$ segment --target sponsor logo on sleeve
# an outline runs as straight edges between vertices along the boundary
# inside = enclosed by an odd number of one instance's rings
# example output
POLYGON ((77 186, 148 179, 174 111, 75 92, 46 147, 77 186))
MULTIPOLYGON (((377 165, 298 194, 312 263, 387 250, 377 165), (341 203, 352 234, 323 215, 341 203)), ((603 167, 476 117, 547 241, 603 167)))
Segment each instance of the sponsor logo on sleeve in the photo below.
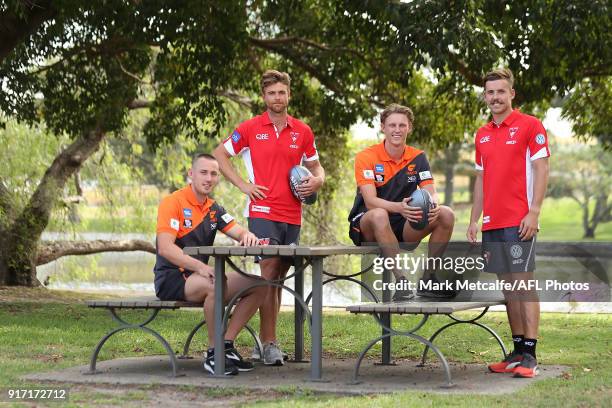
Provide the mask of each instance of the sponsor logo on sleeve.
POLYGON ((226 223, 229 223, 235 219, 231 216, 232 215, 226 213, 221 216, 222 220, 226 223))
POLYGON ((188 208, 183 208, 183 213, 185 218, 191 218, 192 216, 192 210, 188 208))
POLYGON ((490 137, 488 134, 487 136, 483 136, 480 140, 480 142, 481 144, 486 143, 490 141, 490 137))
POLYGON ((422 171, 424 172, 419 172, 419 176, 421 180, 433 179, 432 178, 430 171, 422 171))
POLYGON ((178 219, 176 219, 172 218, 171 220, 170 218, 170 227, 178 232, 180 224, 178 219))
POLYGON ((192 220, 190 219, 185 219, 184 222, 184 228, 186 228, 191 229, 192 227, 192 220))
POLYGON ((380 174, 376 174, 375 177, 376 182, 380 182, 378 183, 384 182, 384 175, 380 174))
POLYGON ((363 172, 363 176, 366 180, 367 179, 373 180, 374 178, 374 172, 371 170, 364 170, 363 172))
POLYGON ((231 138, 234 143, 238 143, 239 139, 240 141, 241 135, 236 131, 234 131, 231 137, 231 138))
POLYGON ((545 136, 543 134, 539 133, 538 135, 537 133, 535 140, 537 144, 541 145, 545 144, 546 140, 545 136))
POLYGON ((383 164, 376 164, 375 167, 375 172, 378 173, 384 173, 384 168, 383 164))
POLYGON ((489 223, 490 221, 490 216, 484 216, 483 219, 483 224, 489 223))

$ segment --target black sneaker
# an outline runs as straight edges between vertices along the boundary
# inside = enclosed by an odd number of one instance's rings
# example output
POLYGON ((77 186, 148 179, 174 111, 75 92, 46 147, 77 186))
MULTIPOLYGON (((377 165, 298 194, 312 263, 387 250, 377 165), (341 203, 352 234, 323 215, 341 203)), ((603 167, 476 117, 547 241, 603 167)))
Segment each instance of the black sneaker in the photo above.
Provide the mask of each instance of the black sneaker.
MULTIPOLYGON (((439 298, 444 298, 448 299, 453 298, 457 295, 458 291, 446 288, 439 288, 441 284, 435 276, 435 275, 425 279, 420 279, 417 289, 417 295, 422 297, 439 298), (428 287, 425 286, 426 282, 428 287)), ((445 281, 450 283, 452 281, 445 281)))
MULTIPOLYGON (((213 375, 215 374, 214 365, 214 351, 209 350, 205 359, 203 363, 204 369, 213 375)), ((226 353, 225 360, 225 370, 224 375, 237 375, 239 372, 239 370, 234 363, 234 360, 230 359, 226 353)))
POLYGON ((254 367, 253 363, 244 360, 235 347, 225 348, 225 353, 226 359, 232 360, 233 364, 237 367, 239 371, 244 372, 251 371, 254 367))
POLYGON ((412 290, 408 289, 408 279, 403 276, 396 280, 396 285, 401 285, 405 287, 404 289, 400 289, 396 290, 392 298, 392 301, 397 302, 407 301, 411 299, 415 296, 412 290))

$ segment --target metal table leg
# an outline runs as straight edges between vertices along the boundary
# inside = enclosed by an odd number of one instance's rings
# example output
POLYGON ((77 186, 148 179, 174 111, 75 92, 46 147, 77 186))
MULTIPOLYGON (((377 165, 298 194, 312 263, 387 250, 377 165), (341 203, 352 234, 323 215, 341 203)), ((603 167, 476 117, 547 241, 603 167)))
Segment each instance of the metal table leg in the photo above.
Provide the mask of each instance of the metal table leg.
MULTIPOLYGON (((382 333, 382 338, 381 365, 396 365, 391 362, 391 348, 392 336, 386 336, 390 332, 383 326, 382 333)), ((383 288, 382 298, 384 302, 391 302, 391 292, 386 285, 383 288)), ((391 313, 382 313, 381 316, 385 327, 391 327, 391 313)), ((383 283, 388 285, 391 281, 391 272, 388 268, 384 268, 383 275, 383 283)))
MULTIPOLYGON (((300 302, 296 297, 294 300, 294 323, 295 337, 294 358, 291 362, 306 362, 308 361, 303 359, 304 341, 304 311, 300 302)), ((297 295, 302 299, 304 298, 304 271, 297 272, 294 278, 294 289, 297 295)), ((301 270, 303 263, 303 257, 295 257, 295 262, 294 266, 296 271, 301 270)))
POLYGON ((312 311, 311 340, 311 374, 310 379, 313 381, 322 381, 322 287, 323 261, 323 257, 314 257, 312 260, 312 311))
POLYGON ((214 326, 215 330, 214 343, 214 356, 215 372, 214 377, 227 378, 224 374, 225 370, 224 334, 225 330, 223 322, 224 312, 224 290, 225 268, 225 257, 221 256, 215 256, 215 274, 214 291, 215 295, 214 304, 214 326))

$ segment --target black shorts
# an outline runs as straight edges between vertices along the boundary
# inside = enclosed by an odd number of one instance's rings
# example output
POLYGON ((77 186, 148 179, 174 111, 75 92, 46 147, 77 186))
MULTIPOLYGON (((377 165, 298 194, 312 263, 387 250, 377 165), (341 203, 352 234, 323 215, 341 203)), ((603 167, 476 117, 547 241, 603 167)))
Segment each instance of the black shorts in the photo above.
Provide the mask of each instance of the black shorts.
POLYGON ((482 271, 500 274, 504 273, 529 272, 535 271, 535 246, 536 240, 535 236, 526 241, 521 241, 518 231, 519 227, 508 227, 493 230, 483 231, 482 237, 483 243, 483 256, 485 259, 485 267, 482 271))
MULTIPOLYGON (((350 222, 349 231, 349 236, 350 238, 356 246, 361 246, 363 242, 363 237, 361 233, 360 221, 365 212, 363 212, 354 217, 350 222)), ((399 214, 389 214, 389 221, 393 232, 398 242, 403 242, 403 232, 405 224, 407 220, 399 214)))
MULTIPOLYGON (((249 231, 269 245, 299 245, 299 238, 301 226, 297 225, 274 221, 262 218, 254 218, 250 217, 248 220, 248 225, 249 231)), ((275 257, 263 255, 255 257, 257 261, 262 259, 273 258, 275 257)), ((287 260, 291 260, 293 259, 288 257, 287 260)))
POLYGON ((188 277, 193 273, 189 271, 182 272, 177 269, 166 269, 168 270, 158 271, 157 270, 154 283, 155 285, 156 296, 163 301, 185 301, 185 284, 188 277))

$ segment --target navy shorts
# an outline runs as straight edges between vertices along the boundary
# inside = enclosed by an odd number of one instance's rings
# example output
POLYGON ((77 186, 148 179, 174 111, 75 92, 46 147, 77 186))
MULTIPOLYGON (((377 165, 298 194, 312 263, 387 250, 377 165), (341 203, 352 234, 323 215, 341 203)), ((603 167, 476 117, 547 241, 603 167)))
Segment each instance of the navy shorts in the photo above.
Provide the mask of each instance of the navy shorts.
POLYGON ((184 271, 182 272, 177 269, 169 269, 161 271, 156 271, 155 282, 154 280, 156 295, 161 301, 185 301, 185 284, 188 277, 193 273, 189 271, 184 271))
MULTIPOLYGON (((262 218, 254 218, 250 217, 248 220, 248 225, 249 231, 269 245, 299 245, 299 238, 301 226, 297 225, 274 221, 262 218)), ((274 258, 275 256, 262 255, 256 257, 256 261, 269 258, 274 258)), ((293 262, 292 258, 288 257, 287 260, 293 262)))
MULTIPOLYGON (((353 243, 357 246, 361 246, 364 239, 362 233, 361 235, 360 221, 365 212, 363 212, 354 217, 350 222, 349 231, 349 236, 353 243)), ((389 214, 389 221, 393 232, 399 243, 403 242, 403 232, 405 224, 407 221, 404 217, 399 214, 389 214)))
POLYGON ((519 227, 508 227, 493 230, 483 231, 482 238, 483 257, 485 258, 485 267, 482 271, 500 274, 506 273, 527 272, 531 272, 535 271, 535 248, 536 238, 535 236, 526 241, 521 241, 518 231, 519 227))

